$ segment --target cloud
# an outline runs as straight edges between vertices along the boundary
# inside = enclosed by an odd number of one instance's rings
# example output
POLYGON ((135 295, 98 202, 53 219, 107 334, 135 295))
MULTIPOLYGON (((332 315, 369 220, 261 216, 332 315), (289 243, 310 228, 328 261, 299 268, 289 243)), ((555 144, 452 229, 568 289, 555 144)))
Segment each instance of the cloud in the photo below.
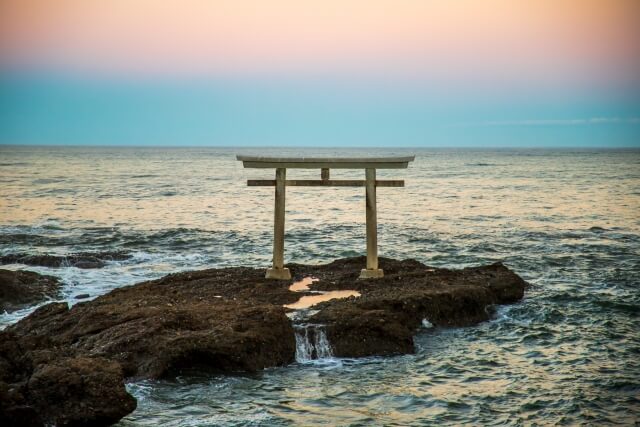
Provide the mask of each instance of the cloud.
POLYGON ((570 119, 534 119, 514 120, 492 121, 466 122, 456 124, 455 127, 506 127, 529 126, 572 126, 589 125, 612 124, 628 124, 635 125, 640 124, 640 117, 631 117, 627 118, 613 117, 591 117, 593 118, 570 119))

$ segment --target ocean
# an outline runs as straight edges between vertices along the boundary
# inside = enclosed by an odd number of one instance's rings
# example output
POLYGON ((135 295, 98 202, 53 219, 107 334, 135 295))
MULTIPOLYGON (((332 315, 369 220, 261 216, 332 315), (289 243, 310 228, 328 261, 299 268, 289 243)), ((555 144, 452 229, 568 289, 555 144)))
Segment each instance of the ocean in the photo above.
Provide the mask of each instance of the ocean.
MULTIPOLYGON (((113 289, 179 271, 238 265, 266 267, 271 259, 273 216, 273 187, 246 187, 246 179, 273 179, 273 170, 243 169, 235 154, 308 156, 417 155, 407 170, 378 171, 379 178, 405 179, 405 188, 378 188, 379 255, 400 259, 413 258, 435 267, 459 268, 501 261, 531 284, 522 303, 498 308, 493 319, 476 326, 460 328, 426 328, 417 334, 415 354, 381 358, 315 360, 252 374, 226 375, 192 375, 168 380, 130 382, 126 387, 138 400, 138 409, 120 422, 119 426, 316 425, 528 425, 537 424, 632 425, 640 420, 640 150, 546 149, 490 149, 140 148, 0 146, 0 256, 15 253, 67 255, 74 252, 123 251, 133 256, 125 261, 111 261, 102 269, 52 268, 9 264, 1 268, 33 270, 63 279, 65 300, 74 305, 77 294, 89 294, 92 299, 113 289)), ((364 188, 291 187, 287 189, 285 261, 317 264, 365 253, 364 188)), ((35 309, 0 314, 0 328, 15 322, 35 309)), ((288 178, 319 178, 319 171, 288 171, 288 178)), ((332 178, 363 178, 364 171, 333 171, 332 178)))

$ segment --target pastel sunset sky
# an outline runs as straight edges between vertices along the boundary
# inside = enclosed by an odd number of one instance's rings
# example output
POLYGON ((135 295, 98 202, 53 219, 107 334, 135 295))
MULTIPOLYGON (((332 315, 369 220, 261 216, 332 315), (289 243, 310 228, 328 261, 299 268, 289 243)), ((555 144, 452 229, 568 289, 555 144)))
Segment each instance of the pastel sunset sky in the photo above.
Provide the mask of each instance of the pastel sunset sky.
POLYGON ((0 0, 0 144, 226 145, 331 145, 477 146, 640 146, 640 2, 636 0, 330 0, 319 1, 171 0, 0 0))

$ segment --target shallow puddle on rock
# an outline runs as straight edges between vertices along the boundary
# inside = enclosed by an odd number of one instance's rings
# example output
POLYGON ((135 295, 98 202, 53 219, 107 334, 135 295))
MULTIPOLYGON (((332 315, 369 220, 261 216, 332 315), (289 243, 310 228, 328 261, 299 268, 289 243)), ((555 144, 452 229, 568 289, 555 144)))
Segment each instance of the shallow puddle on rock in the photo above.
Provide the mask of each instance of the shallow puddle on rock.
POLYGON ((309 290, 309 286, 314 282, 319 280, 319 279, 315 277, 309 276, 310 277, 305 277, 300 280, 293 283, 289 288, 290 291, 296 292, 307 291, 309 290))
MULTIPOLYGON (((319 303, 334 299, 347 298, 351 296, 359 297, 361 294, 354 290, 339 290, 335 291, 330 291, 326 292, 322 291, 316 291, 318 295, 309 295, 301 297, 298 301, 292 304, 283 305, 286 308, 297 310, 307 309, 319 303)), ((289 288, 290 291, 299 292, 310 291, 310 285, 314 282, 319 281, 318 278, 311 276, 307 276, 298 281, 294 282, 289 288)))
POLYGON ((361 295, 359 292, 352 290, 338 290, 334 291, 324 292, 320 294, 316 295, 304 296, 296 302, 292 304, 284 305, 285 308, 293 309, 295 310, 306 309, 310 307, 319 303, 327 301, 333 299, 343 298, 347 298, 351 296, 359 297, 361 295))

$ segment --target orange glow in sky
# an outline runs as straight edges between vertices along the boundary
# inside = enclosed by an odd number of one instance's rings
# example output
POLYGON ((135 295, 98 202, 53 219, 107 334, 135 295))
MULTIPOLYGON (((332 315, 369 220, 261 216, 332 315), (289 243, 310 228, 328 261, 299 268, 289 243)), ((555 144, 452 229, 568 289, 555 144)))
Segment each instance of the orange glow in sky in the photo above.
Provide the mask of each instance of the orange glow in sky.
POLYGON ((0 5, 0 66, 12 69, 36 69, 124 74, 205 76, 234 75, 376 75, 448 80, 467 79, 526 82, 533 80, 635 83, 640 75, 640 2, 636 0, 414 0, 326 0, 320 1, 172 0, 1 0, 0 5))

